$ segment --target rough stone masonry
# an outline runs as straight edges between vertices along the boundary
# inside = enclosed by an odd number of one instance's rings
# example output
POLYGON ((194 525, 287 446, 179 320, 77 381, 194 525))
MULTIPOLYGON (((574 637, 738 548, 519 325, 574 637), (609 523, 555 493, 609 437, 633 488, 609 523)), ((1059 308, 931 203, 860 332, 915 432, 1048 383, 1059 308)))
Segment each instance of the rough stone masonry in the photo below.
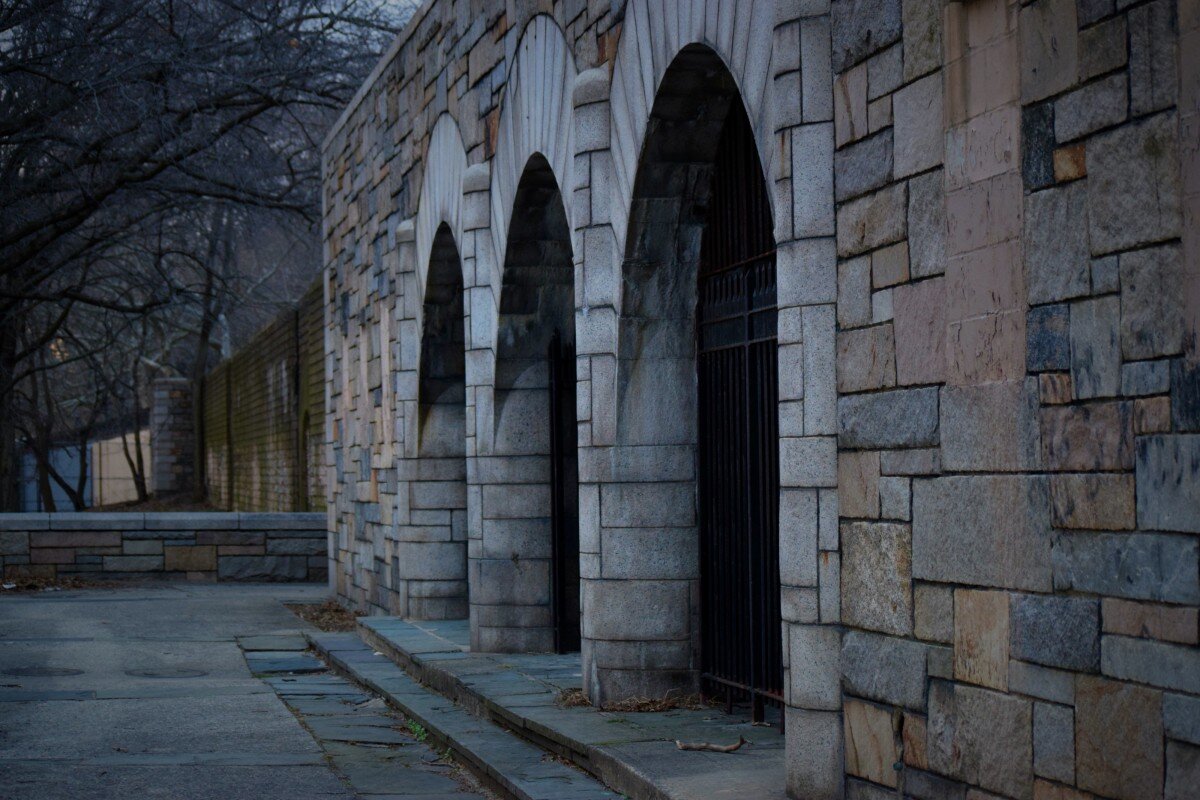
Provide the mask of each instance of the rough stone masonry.
POLYGON ((1196 796, 1200 772, 1200 1, 1175 0, 429 0, 386 54, 324 144, 328 499, 337 593, 363 609, 415 617, 469 617, 475 649, 534 651, 550 649, 549 447, 535 422, 546 411, 545 374, 520 349, 555 324, 573 329, 577 355, 578 501, 584 684, 595 703, 696 685, 700 641, 694 350, 695 267, 718 113, 742 103, 770 195, 778 286, 779 568, 789 793, 798 798, 957 798, 1173 800, 1196 796), (516 267, 551 289, 504 299, 516 267), (568 248, 573 271, 528 272, 568 248), (528 176, 558 199, 525 200, 528 176), (569 233, 554 239, 549 207, 565 216, 569 233), (569 279, 574 312, 553 318, 569 279), (515 219, 540 233, 509 242, 515 219))

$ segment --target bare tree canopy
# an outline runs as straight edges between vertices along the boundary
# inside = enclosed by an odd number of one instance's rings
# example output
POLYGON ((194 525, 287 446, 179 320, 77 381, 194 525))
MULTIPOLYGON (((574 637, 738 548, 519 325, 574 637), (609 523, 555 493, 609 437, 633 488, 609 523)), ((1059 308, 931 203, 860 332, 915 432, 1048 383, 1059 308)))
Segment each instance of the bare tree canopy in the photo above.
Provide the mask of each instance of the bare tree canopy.
MULTIPOLYGON (((312 275, 317 268, 320 167, 318 147, 325 130, 411 12, 411 3, 361 0, 12 0, 0 5, 0 396, 0 469, 11 472, 15 430, 10 416, 18 387, 41 372, 92 358, 131 336, 137 362, 203 375, 216 324, 259 289, 296 286, 280 270, 312 275), (155 317, 149 342, 145 324, 127 322, 134 317, 155 317)), ((0 490, 0 507, 11 507, 9 476, 0 490)), ((115 369, 128 376, 129 364, 115 369)))

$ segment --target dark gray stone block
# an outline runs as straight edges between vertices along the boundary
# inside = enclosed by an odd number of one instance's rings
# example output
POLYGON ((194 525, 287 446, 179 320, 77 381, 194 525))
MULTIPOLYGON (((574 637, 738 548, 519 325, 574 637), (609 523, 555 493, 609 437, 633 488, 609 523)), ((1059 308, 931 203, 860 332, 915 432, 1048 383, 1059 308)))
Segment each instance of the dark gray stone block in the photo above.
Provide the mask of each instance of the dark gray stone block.
POLYGON ((835 72, 841 72, 896 41, 901 37, 902 0, 834 0, 831 9, 833 67, 835 72))
POLYGON ((1075 182, 1062 187, 1032 193, 1027 197, 1024 226, 1026 242, 1024 257, 1030 302, 1036 304, 1054 302, 1085 295, 1090 292, 1090 260, 1087 236, 1087 214, 1085 185, 1075 182))
POLYGON ((1102 643, 1102 658, 1101 671, 1106 675, 1121 679, 1193 694, 1200 694, 1200 652, 1197 648, 1153 640, 1118 636, 1104 636, 1102 643))
POLYGON ((840 202, 882 187, 892 179, 893 163, 893 136, 891 127, 883 131, 839 150, 834 154, 835 199, 840 202))
POLYGON ((938 390, 934 388, 922 388, 846 396, 838 398, 839 434, 839 446, 851 449, 866 449, 934 446, 938 444, 938 390))
POLYGON ((1035 190, 1051 186, 1054 182, 1053 153, 1056 145, 1054 130, 1054 110, 1051 101, 1026 107, 1022 110, 1022 174, 1026 189, 1035 190))
POLYGON ((226 530, 237 529, 239 514, 235 512, 149 512, 144 515, 144 526, 146 530, 226 530))
POLYGON ((1164 360, 1138 361, 1122 364, 1121 385, 1121 393, 1126 396, 1143 396, 1166 393, 1169 389, 1170 379, 1168 362, 1164 360))
POLYGON ((1057 596, 1018 594, 1011 597, 1010 614, 1011 657, 1047 666, 1080 671, 1094 671, 1098 668, 1100 656, 1099 629, 1099 602, 1093 599, 1057 596))
POLYGON ((1031 308, 1027 317, 1027 368, 1030 372, 1061 371, 1070 369, 1069 312, 1067 304, 1056 304, 1031 308))
POLYGON ((267 556, 222 556, 218 558, 218 580, 303 580, 307 574, 307 561, 304 556, 286 555, 271 555, 267 556))
POLYGON ((1198 576, 1198 545, 1196 537, 1139 533, 1087 533, 1061 533, 1054 540, 1052 550, 1055 589, 1065 589, 1128 598, 1191 604, 1200 603, 1200 580, 1198 576))
POLYGON ((843 637, 841 659, 842 680, 845 690, 853 695, 918 710, 924 710, 925 700, 927 646, 912 640, 850 630, 843 637))
POLYGON ((1172 361, 1171 369, 1171 404, 1172 421, 1174 429, 1181 432, 1200 432, 1200 362, 1193 362, 1186 357, 1172 361))
POLYGON ((1113 13, 1114 9, 1114 0, 1076 0, 1078 26, 1083 27, 1099 20, 1113 13))
POLYGON ((326 550, 326 542, 324 538, 317 539, 311 538, 269 538, 266 545, 267 554, 302 555, 314 555, 323 554, 326 550))
POLYGON ((1037 775, 1069 784, 1074 782, 1075 773, 1074 762, 1075 748, 1073 711, 1069 707, 1045 703, 1035 703, 1033 721, 1034 751, 1034 771, 1037 775))
POLYGON ((1165 732, 1168 737, 1200 745, 1200 698, 1166 693, 1163 697, 1163 719, 1165 732))
POLYGON ((1115 294, 1098 298, 1079 301, 1072 304, 1070 315, 1071 370, 1075 396, 1081 398, 1113 397, 1119 393, 1121 376, 1120 326, 1121 322, 1121 301, 1115 294))
POLYGON ((1200 532, 1200 434, 1169 434, 1152 436, 1138 437, 1136 445, 1136 475, 1138 522, 1140 528, 1195 533, 1200 532))
POLYGON ((49 513, 0 513, 0 530, 9 531, 20 531, 47 530, 49 526, 49 513))
POLYGON ((323 512, 265 513, 254 513, 242 512, 238 515, 240 523, 239 527, 244 530, 297 529, 324 530, 327 524, 327 515, 323 512))

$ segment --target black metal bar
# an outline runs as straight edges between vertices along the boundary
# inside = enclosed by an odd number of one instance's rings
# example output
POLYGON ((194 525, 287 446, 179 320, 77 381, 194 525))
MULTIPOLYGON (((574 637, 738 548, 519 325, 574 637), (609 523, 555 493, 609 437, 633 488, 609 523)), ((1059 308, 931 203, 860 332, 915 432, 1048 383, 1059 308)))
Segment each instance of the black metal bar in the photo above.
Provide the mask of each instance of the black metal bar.
POLYGON ((560 332, 555 330, 548 347, 548 389, 550 457, 551 519, 551 556, 550 573, 552 600, 551 609, 555 652, 562 652, 562 613, 563 603, 561 558, 563 514, 561 464, 562 454, 559 432, 561 425, 559 405, 561 349, 562 345, 560 332))

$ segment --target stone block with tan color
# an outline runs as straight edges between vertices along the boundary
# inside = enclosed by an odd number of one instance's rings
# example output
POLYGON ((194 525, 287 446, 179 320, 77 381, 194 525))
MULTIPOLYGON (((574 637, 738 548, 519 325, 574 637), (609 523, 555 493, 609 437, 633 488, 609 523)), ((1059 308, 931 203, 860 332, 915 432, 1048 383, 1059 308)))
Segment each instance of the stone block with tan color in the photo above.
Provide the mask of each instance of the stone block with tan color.
POLYGON ((957 680, 1006 691, 1008 685, 1009 639, 1009 598, 1007 592, 981 591, 961 589, 954 593, 954 675, 957 680))
POLYGON ((898 752, 892 714, 890 710, 875 704, 849 699, 843 709, 845 729, 846 767, 847 773, 890 787, 896 786, 897 776, 893 766, 897 760, 898 752))
POLYGON ((1163 796, 1163 742, 1161 693, 1152 690, 1102 678, 1085 676, 1078 680, 1076 695, 1076 762, 1078 787, 1102 796, 1125 800, 1142 800, 1163 796))

